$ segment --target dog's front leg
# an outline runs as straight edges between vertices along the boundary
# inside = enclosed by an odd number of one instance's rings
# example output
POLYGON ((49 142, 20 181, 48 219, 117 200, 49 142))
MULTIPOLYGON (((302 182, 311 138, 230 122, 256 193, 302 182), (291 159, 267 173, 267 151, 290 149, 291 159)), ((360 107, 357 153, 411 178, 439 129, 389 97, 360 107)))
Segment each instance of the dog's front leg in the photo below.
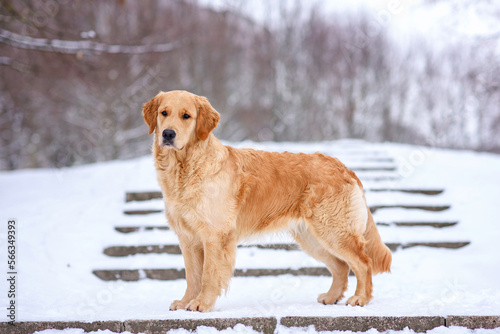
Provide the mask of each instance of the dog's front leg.
POLYGON ((187 309, 193 311, 199 311, 203 312, 210 311, 213 307, 217 298, 222 292, 222 290, 227 290, 234 268, 237 243, 233 232, 223 231, 219 231, 209 234, 203 242, 204 252, 203 273, 201 291, 199 295, 192 301, 188 304, 187 309))
POLYGON ((198 296, 201 290, 203 266, 203 245, 200 240, 198 243, 193 241, 194 238, 190 238, 185 236, 179 235, 179 243, 181 248, 185 263, 187 287, 185 294, 181 300, 176 300, 171 304, 170 309, 171 310, 185 309, 188 304, 195 298, 198 296))

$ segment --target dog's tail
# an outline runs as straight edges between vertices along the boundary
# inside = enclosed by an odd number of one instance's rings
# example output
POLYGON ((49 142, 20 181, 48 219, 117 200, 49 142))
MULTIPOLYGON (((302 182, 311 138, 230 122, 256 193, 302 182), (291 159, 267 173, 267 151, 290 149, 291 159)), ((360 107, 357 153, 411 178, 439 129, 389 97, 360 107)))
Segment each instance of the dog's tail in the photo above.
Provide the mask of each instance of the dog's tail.
POLYGON ((390 272, 390 268, 392 260, 392 255, 390 249, 383 243, 379 234, 372 215, 368 208, 368 219, 366 229, 364 235, 366 242, 365 247, 365 251, 372 261, 372 270, 373 274, 376 274, 386 272, 390 272))

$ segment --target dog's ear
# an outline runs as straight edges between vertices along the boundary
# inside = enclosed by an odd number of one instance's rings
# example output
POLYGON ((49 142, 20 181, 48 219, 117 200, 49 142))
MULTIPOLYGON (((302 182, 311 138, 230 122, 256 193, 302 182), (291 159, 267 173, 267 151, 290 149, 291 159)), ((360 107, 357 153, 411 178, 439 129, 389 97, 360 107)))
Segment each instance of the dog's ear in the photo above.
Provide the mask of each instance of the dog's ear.
POLYGON ((153 133, 156 127, 157 118, 157 114, 159 106, 159 100, 158 96, 156 96, 148 102, 143 105, 142 113, 145 121, 146 123, 149 127, 149 134, 153 133))
POLYGON ((220 115, 211 105, 208 100, 204 97, 197 97, 198 103, 198 109, 199 109, 196 127, 196 134, 199 139, 203 141, 207 139, 210 133, 217 125, 220 119, 220 115))

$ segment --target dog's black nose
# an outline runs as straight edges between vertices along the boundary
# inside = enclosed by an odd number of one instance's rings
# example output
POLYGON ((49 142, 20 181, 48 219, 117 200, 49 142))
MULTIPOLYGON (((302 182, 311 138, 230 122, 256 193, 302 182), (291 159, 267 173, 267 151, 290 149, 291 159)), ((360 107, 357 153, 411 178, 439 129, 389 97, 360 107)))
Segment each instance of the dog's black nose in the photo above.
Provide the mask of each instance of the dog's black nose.
POLYGON ((162 134, 162 138, 163 136, 164 140, 171 141, 176 137, 176 132, 173 130, 169 129, 165 129, 162 134))

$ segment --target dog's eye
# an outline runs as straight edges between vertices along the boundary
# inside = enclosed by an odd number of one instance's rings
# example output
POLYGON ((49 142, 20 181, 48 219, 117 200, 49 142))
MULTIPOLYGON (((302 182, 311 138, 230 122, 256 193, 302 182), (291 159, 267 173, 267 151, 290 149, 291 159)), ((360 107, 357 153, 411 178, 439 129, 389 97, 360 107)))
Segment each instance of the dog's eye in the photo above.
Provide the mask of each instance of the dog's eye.
POLYGON ((164 116, 167 116, 167 112, 165 111, 164 110, 161 114, 164 116))
POLYGON ((183 116, 183 119, 189 119, 191 116, 187 114, 183 114, 182 118, 183 116))

